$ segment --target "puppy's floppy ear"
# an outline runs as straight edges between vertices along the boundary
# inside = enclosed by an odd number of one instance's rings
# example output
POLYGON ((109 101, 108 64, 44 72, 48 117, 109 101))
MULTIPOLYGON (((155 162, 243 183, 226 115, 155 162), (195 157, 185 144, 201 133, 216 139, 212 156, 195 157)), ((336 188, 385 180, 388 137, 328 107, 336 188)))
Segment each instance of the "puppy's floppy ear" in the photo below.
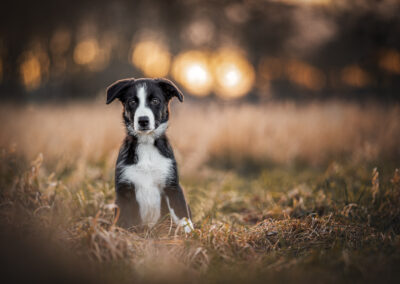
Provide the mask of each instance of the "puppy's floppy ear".
POLYGON ((122 94, 125 89, 133 84, 135 80, 134 78, 127 78, 129 79, 125 79, 119 80, 115 82, 107 88, 107 99, 106 104, 110 104, 114 99, 119 98, 120 98, 122 94))
POLYGON ((162 78, 156 78, 155 81, 163 91, 168 101, 174 96, 178 98, 180 102, 183 102, 184 98, 183 94, 174 83, 173 84, 170 80, 162 78))

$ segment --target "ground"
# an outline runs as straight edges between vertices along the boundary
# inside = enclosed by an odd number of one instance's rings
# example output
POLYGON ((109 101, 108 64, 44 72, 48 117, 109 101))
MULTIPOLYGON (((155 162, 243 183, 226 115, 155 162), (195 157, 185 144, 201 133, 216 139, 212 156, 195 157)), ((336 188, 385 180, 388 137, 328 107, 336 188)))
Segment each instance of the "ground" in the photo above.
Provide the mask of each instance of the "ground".
POLYGON ((228 104, 174 105, 169 134, 177 156, 182 182, 194 216, 195 230, 188 235, 171 225, 168 219, 155 228, 141 232, 129 232, 114 226, 114 165, 118 149, 124 135, 120 119, 120 109, 117 105, 110 108, 97 103, 70 104, 65 106, 47 105, 13 106, 1 107, 1 120, 10 122, 1 126, 0 207, 2 250, 8 264, 4 269, 13 279, 24 278, 55 281, 61 278, 76 281, 84 279, 88 282, 199 282, 394 282, 400 278, 400 180, 399 170, 400 110, 395 106, 357 105, 339 102, 298 105, 293 104, 245 105, 228 104), (18 268, 25 273, 12 273, 7 267, 18 268))

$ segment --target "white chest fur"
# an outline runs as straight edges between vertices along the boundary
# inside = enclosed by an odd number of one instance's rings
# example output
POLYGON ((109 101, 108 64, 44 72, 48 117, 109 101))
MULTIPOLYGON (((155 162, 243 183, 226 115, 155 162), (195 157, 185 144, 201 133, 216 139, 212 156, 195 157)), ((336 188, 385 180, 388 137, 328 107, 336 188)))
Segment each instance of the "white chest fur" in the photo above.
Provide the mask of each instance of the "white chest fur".
POLYGON ((125 167, 122 174, 122 179, 133 183, 135 187, 136 197, 139 207, 140 215, 143 223, 152 226, 157 222, 160 217, 161 205, 161 195, 166 182, 172 171, 172 160, 161 155, 156 147, 151 143, 140 143, 137 147, 137 155, 138 161, 136 164, 130 165, 125 167))

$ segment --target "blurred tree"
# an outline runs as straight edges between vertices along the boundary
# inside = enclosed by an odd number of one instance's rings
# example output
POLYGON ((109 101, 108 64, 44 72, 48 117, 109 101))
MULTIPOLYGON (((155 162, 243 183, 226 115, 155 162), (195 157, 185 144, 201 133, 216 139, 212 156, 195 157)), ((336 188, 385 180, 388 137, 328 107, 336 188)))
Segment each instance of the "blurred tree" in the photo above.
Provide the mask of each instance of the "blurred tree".
POLYGON ((122 77, 144 75, 131 64, 132 44, 136 44, 143 34, 153 33, 168 46, 169 52, 174 56, 181 52, 193 49, 202 50, 215 50, 222 46, 238 46, 244 50, 251 64, 256 68, 266 58, 276 58, 283 62, 283 75, 278 79, 266 82, 267 77, 257 73, 256 85, 252 92, 253 96, 272 96, 276 98, 301 98, 320 93, 322 98, 334 96, 347 96, 363 98, 372 96, 381 99, 399 99, 400 82, 396 64, 396 56, 390 56, 400 51, 400 2, 391 0, 375 1, 371 0, 357 1, 314 1, 310 4, 306 1, 267 0, 263 1, 228 1, 196 0, 182 1, 144 0, 94 1, 82 0, 78 2, 44 0, 39 2, 17 0, 4 3, 0 13, 0 95, 2 99, 28 99, 33 100, 93 96, 111 82, 122 77), (362 84, 347 84, 352 81, 344 76, 356 77, 347 66, 356 66, 369 78, 362 84), (57 32, 61 30, 69 37, 68 46, 61 53, 54 52, 57 32), (293 77, 292 59, 302 62, 295 72, 307 74, 293 77), (324 85, 303 81, 323 76, 324 85), (78 54, 77 47, 84 42, 89 51, 83 49, 78 54), (27 78, 33 82, 33 87, 26 87, 27 78))

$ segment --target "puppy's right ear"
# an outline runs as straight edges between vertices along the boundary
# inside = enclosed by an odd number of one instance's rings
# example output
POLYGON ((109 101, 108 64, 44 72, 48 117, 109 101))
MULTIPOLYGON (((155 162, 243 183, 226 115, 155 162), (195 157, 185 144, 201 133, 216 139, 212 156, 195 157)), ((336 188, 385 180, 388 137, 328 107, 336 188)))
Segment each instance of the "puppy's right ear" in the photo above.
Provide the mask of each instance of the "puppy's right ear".
POLYGON ((125 79, 119 80, 115 82, 107 88, 107 99, 106 104, 110 104, 114 99, 118 98, 120 99, 122 94, 125 89, 133 84, 135 80, 134 78, 128 78, 130 79, 125 79))

